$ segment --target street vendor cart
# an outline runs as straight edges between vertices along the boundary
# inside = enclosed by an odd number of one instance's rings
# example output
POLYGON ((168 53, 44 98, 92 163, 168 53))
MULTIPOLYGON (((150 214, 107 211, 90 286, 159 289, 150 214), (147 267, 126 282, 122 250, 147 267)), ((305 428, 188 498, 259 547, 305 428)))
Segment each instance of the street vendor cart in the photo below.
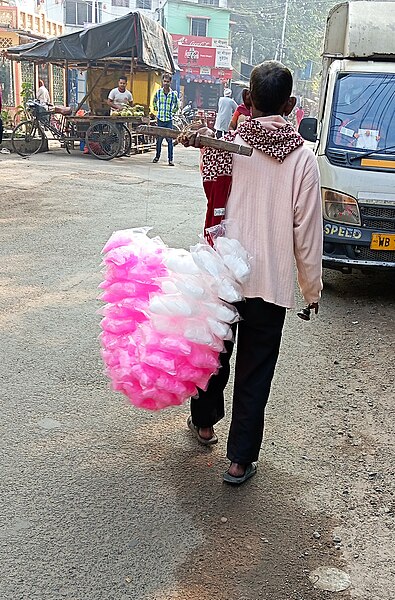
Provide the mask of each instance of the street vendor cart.
POLYGON ((26 108, 29 118, 18 123, 12 131, 11 140, 12 147, 15 152, 24 157, 43 151, 47 145, 48 139, 57 140, 69 153, 77 144, 86 146, 89 153, 102 160, 107 160, 139 152, 151 145, 152 136, 146 136, 136 133, 136 128, 150 119, 144 117, 112 116, 105 117, 92 115, 82 116, 65 115, 58 112, 49 111, 34 101, 28 101, 26 108))
POLYGON ((174 73, 176 67, 173 59, 170 36, 158 23, 139 13, 129 13, 123 17, 81 31, 40 42, 9 48, 6 56, 12 60, 25 61, 37 64, 49 63, 64 67, 67 79, 69 69, 74 68, 87 71, 87 93, 74 110, 67 107, 57 107, 50 111, 33 101, 26 104, 26 119, 13 129, 12 141, 13 149, 24 157, 42 150, 49 139, 56 139, 69 153, 76 143, 84 142, 91 153, 98 158, 106 160, 154 147, 154 138, 137 132, 138 125, 150 123, 150 104, 153 94, 160 86, 161 73, 174 73), (106 102, 108 91, 121 74, 127 75, 134 100, 142 108, 125 116, 111 116, 106 102), (90 109, 86 112, 80 109, 86 103, 90 109))

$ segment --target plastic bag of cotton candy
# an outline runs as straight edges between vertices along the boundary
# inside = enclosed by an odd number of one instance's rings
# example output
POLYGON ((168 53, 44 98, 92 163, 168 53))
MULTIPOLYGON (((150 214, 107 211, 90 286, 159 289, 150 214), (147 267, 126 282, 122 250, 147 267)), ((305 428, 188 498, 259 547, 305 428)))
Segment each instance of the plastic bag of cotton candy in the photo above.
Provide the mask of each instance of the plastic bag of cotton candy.
POLYGON ((179 405, 197 393, 197 388, 206 389, 210 378, 220 368, 219 355, 224 349, 224 342, 233 338, 231 325, 239 319, 238 312, 232 304, 243 299, 241 284, 246 281, 250 268, 249 257, 237 241, 217 238, 212 249, 207 243, 198 243, 189 251, 167 247, 159 237, 148 237, 149 227, 114 232, 103 249, 104 279, 100 286, 102 290, 101 298, 105 303, 100 311, 103 316, 101 323, 101 354, 113 389, 126 395, 135 406, 151 410, 158 410, 174 405, 179 405))

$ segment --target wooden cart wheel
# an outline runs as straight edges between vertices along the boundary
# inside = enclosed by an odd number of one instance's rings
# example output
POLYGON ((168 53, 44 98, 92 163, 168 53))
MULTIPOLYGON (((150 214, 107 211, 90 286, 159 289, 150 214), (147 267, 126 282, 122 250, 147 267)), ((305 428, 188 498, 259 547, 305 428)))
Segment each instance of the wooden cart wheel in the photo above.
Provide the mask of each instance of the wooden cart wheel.
POLYGON ((121 147, 118 154, 117 153, 117 157, 121 157, 129 154, 131 149, 132 143, 132 138, 131 133, 129 129, 126 124, 121 124, 120 130, 121 140, 121 147))
POLYGON ((104 160, 110 160, 118 155, 121 148, 121 132, 116 126, 116 125, 107 121, 100 121, 92 124, 87 130, 85 140, 90 153, 99 159, 104 160))

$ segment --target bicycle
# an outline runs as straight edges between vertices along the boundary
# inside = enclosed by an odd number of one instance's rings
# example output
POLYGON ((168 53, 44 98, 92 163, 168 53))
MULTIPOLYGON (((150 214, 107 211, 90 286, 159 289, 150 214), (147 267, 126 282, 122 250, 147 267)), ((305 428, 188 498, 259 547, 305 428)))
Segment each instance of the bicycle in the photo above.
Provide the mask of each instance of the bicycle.
POLYGON ((36 101, 28 101, 25 106, 30 118, 21 122, 14 127, 11 136, 11 144, 14 151, 21 156, 26 157, 37 153, 43 150, 45 143, 48 138, 46 132, 50 132, 55 139, 63 144, 68 154, 74 146, 74 142, 78 140, 76 130, 73 124, 69 122, 64 114, 57 114, 56 119, 54 112, 41 105, 36 101))
POLYGON ((122 121, 111 121, 92 116, 75 117, 71 115, 71 109, 65 109, 61 107, 54 107, 54 110, 49 110, 35 101, 30 101, 25 105, 30 118, 19 123, 13 130, 11 137, 12 148, 15 152, 24 157, 33 155, 43 150, 45 143, 48 139, 47 133, 51 134, 53 139, 59 141, 69 154, 75 142, 84 141, 90 154, 101 160, 110 160, 114 158, 129 155, 132 147, 132 136, 127 124, 122 121))

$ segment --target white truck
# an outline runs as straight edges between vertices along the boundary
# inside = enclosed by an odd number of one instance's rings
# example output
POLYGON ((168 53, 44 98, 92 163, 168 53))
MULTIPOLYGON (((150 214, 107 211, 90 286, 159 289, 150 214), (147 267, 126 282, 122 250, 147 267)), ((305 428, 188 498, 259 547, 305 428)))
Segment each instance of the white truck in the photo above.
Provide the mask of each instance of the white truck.
POLYGON ((322 81, 318 119, 302 119, 299 130, 305 139, 316 142, 315 149, 320 169, 324 222, 323 266, 348 273, 355 269, 381 268, 395 269, 395 2, 377 2, 356 1, 339 4, 332 9, 328 16, 324 45, 322 81))

